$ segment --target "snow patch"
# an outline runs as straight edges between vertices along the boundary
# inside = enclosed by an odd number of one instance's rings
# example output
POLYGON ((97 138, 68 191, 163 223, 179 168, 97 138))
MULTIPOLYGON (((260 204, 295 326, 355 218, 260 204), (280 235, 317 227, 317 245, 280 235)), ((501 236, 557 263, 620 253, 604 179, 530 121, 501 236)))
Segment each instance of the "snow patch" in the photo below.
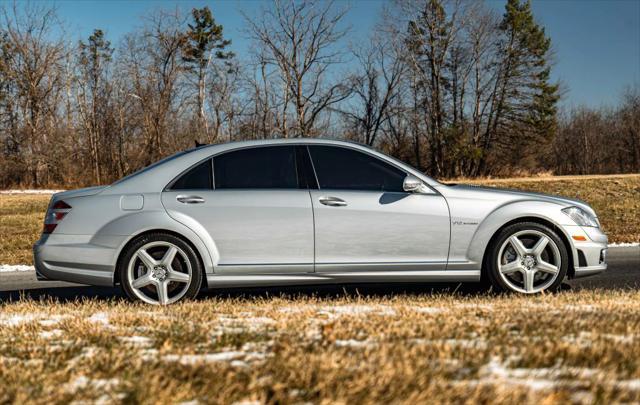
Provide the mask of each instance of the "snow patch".
POLYGON ((69 382, 65 386, 65 390, 68 392, 73 394, 78 392, 78 391, 90 388, 94 389, 98 391, 110 391, 116 389, 120 384, 120 380, 115 378, 111 379, 91 379, 82 375, 69 382))
POLYGON ((640 242, 632 242, 630 243, 612 243, 608 244, 608 247, 636 247, 640 246, 640 242))
POLYGON ((54 329, 54 330, 47 331, 43 331, 39 333, 39 336, 44 339, 51 339, 56 338, 62 336, 64 332, 62 330, 58 329, 54 329))
POLYGON ((577 335, 570 335, 564 336, 560 339, 564 342, 582 347, 591 347, 595 341, 601 339, 610 341, 617 344, 633 344, 638 339, 638 335, 622 335, 606 333, 601 334, 589 332, 581 332, 577 335))
POLYGON ((453 338, 449 339, 427 339, 417 338, 415 339, 411 339, 410 343, 418 345, 444 345, 456 348, 480 349, 483 350, 487 348, 488 344, 486 340, 482 338, 468 339, 457 339, 453 338))
POLYGON ((163 356, 163 360, 167 362, 177 362, 183 365, 193 365, 210 363, 221 362, 225 362, 239 359, 244 357, 247 353, 239 351, 231 351, 227 352, 224 352, 209 354, 177 355, 172 354, 163 356))
POLYGON ((58 325, 61 321, 71 317, 68 315, 53 315, 48 318, 39 320, 39 324, 42 326, 47 327, 52 327, 58 325))
POLYGON ((393 308, 381 305, 352 305, 324 306, 316 313, 320 315, 326 315, 330 317, 338 317, 344 315, 367 315, 365 314, 388 316, 395 316, 396 312, 393 308))
POLYGON ((532 391, 551 391, 561 387, 569 387, 575 390, 575 398, 588 398, 590 394, 586 389, 591 386, 593 380, 599 380, 599 384, 618 389, 624 389, 632 391, 640 391, 640 379, 620 380, 610 380, 602 381, 603 371, 597 369, 578 367, 565 367, 559 366, 548 368, 509 368, 509 361, 503 361, 495 357, 479 369, 477 379, 455 381, 452 385, 485 386, 518 386, 526 388, 532 391))
POLYGON ((0 313, 0 325, 9 326, 18 326, 25 323, 31 322, 37 318, 36 314, 17 315, 13 315, 7 316, 0 313))
POLYGON ((84 361, 92 358, 96 356, 96 355, 103 350, 94 346, 89 346, 83 348, 80 354, 76 356, 68 361, 69 366, 73 367, 79 364, 84 361))
POLYGON ((351 339, 347 340, 336 340, 334 344, 338 347, 344 347, 359 348, 372 347, 377 345, 377 343, 372 341, 366 340, 360 340, 351 339))
POLYGON ((113 326, 110 324, 109 320, 109 316, 107 313, 103 312, 98 312, 93 314, 88 318, 87 319, 88 321, 95 324, 100 325, 107 329, 113 329, 113 326))
POLYGON ((22 359, 15 357, 0 356, 0 365, 7 366, 19 365, 24 366, 35 367, 40 366, 45 363, 43 359, 22 359))
POLYGON ((19 272, 24 272, 35 271, 35 270, 34 266, 26 265, 18 265, 0 264, 0 273, 19 272))
POLYGON ((430 314, 439 314, 445 311, 443 308, 435 307, 424 307, 414 306, 416 307, 411 307, 412 310, 419 313, 430 314))
POLYGON ((9 190, 0 190, 0 194, 3 195, 29 194, 52 194, 64 191, 66 190, 44 189, 11 189, 9 190))
POLYGON ((119 340, 123 343, 138 347, 148 347, 152 345, 153 341, 153 339, 143 336, 127 336, 123 337, 120 337, 119 340))

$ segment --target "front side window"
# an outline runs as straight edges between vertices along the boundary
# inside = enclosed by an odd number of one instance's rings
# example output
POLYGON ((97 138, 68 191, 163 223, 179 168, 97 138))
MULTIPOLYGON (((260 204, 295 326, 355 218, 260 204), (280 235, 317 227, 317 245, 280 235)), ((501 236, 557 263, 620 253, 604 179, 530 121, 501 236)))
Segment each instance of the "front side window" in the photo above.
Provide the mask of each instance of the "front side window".
POLYGON ((228 152, 214 158, 214 169, 215 189, 298 189, 298 179, 296 167, 295 146, 273 146, 271 147, 259 147, 228 152))
POLYGON ((211 159, 207 159, 207 160, 197 165, 189 170, 175 181, 170 188, 172 190, 193 190, 212 189, 212 176, 211 159))
POLYGON ((406 175, 403 171, 377 158, 355 150, 341 147, 313 145, 309 147, 312 160, 321 189, 352 190, 360 190, 394 192, 403 192, 403 182, 406 175))

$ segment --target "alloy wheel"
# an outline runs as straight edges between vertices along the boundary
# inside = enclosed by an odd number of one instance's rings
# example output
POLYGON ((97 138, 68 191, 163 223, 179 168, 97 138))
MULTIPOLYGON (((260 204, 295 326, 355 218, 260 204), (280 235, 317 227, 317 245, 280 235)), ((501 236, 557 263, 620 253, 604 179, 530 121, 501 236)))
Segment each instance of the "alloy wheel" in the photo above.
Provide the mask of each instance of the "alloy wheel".
POLYGON ((545 290, 555 282, 559 274, 562 263, 560 251, 555 241, 545 233, 535 230, 523 230, 513 234, 504 241, 499 251, 497 264, 499 275, 509 288, 515 291, 525 293, 537 293, 545 290))
POLYGON ((128 263, 127 274, 127 282, 136 296, 143 301, 152 304, 168 305, 175 302, 182 298, 187 292, 193 275, 191 264, 185 252, 179 247, 172 243, 165 241, 155 241, 146 244, 137 250, 128 263))

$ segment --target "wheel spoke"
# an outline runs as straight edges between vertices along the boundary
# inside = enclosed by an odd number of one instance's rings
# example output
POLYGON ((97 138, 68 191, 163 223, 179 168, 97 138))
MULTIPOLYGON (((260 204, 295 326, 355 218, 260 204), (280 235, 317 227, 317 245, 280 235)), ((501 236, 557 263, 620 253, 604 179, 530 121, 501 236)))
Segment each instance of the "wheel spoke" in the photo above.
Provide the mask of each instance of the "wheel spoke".
POLYGON ((167 304, 169 300, 168 287, 168 281, 164 281, 162 282, 157 283, 156 287, 158 295, 158 300, 160 304, 165 305, 167 304))
POLYGON ((536 265, 536 270, 552 274, 557 274, 558 272, 558 267, 545 261, 539 260, 536 265))
POLYGON ((187 283, 190 281, 190 277, 188 274, 172 270, 170 270, 168 276, 168 280, 183 283, 187 283))
POLYGON ((524 279, 524 287, 527 292, 532 292, 534 289, 534 278, 536 271, 534 270, 526 270, 528 271, 524 271, 523 275, 524 279))
POLYGON ((161 261, 161 263, 167 267, 170 267, 174 259, 177 252, 177 248, 173 245, 168 248, 163 257, 161 261))
POLYGON ((138 289, 142 288, 152 283, 154 281, 151 277, 151 272, 147 270, 147 273, 142 276, 141 276, 134 280, 131 284, 132 287, 138 289))
POLYGON ((157 261, 145 250, 142 249, 138 250, 137 255, 143 263, 147 268, 147 269, 152 270, 155 265, 156 267, 157 263, 157 261))
POLYGON ((549 238, 545 236, 541 236, 540 238, 534 247, 533 246, 532 252, 534 255, 539 257, 542 253, 546 247, 549 242, 549 238))
POLYGON ((506 274, 511 274, 522 271, 522 268, 520 263, 518 259, 508 263, 500 266, 500 269, 501 273, 506 274))
POLYGON ((520 258, 522 258, 527 252, 527 250, 520 239, 516 236, 515 235, 511 236, 509 240, 512 246, 520 258))

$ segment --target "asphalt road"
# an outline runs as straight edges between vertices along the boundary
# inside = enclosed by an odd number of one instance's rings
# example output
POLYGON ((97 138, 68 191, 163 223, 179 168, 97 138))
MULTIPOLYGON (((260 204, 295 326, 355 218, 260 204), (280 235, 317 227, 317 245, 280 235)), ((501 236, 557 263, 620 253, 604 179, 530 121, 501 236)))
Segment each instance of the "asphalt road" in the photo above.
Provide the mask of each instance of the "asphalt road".
MULTIPOLYGON (((483 291, 476 283, 460 284, 433 284, 399 283, 397 284, 372 284, 288 287, 226 289, 218 289, 205 292, 201 296, 238 297, 265 297, 285 294, 314 295, 323 297, 350 295, 379 296, 393 294, 414 294, 455 292, 462 293, 475 293, 483 291)), ((96 287, 57 282, 37 282, 34 272, 21 272, 19 273, 0 273, 0 301, 16 301, 24 298, 39 299, 51 299, 65 301, 80 299, 107 299, 113 297, 124 297, 119 288, 96 287)), ((609 266, 607 271, 593 277, 571 280, 563 285, 565 290, 589 289, 640 289, 640 247, 610 247, 608 257, 609 266)))

